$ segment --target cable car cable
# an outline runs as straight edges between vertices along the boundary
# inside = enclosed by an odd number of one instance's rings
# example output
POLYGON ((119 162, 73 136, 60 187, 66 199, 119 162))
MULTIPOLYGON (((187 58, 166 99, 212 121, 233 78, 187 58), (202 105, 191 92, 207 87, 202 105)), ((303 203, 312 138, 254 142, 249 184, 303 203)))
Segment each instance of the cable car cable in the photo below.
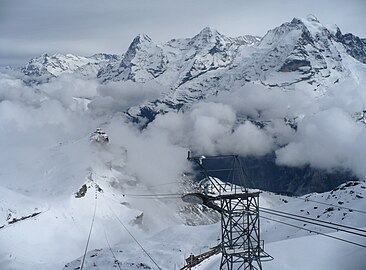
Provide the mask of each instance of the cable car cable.
POLYGON ((106 231, 104 229, 104 232, 105 238, 109 248, 110 252, 111 252, 113 257, 115 261, 115 263, 117 263, 119 269, 122 270, 120 264, 119 265, 119 261, 116 257, 115 254, 112 249, 107 237, 106 231))
POLYGON ((332 206, 337 208, 341 208, 361 213, 366 214, 366 211, 364 211, 356 209, 350 208, 343 206, 331 204, 329 203, 321 202, 314 200, 306 198, 296 197, 290 197, 293 198, 297 199, 311 202, 315 203, 324 204, 322 205, 332 206))
POLYGON ((290 219, 314 225, 331 229, 344 232, 347 233, 352 234, 363 237, 366 237, 366 235, 354 232, 349 231, 347 230, 332 226, 321 224, 315 222, 309 221, 304 220, 304 219, 288 216, 281 214, 275 213, 268 211, 264 210, 260 210, 263 212, 267 214, 275 215, 281 217, 290 219))
POLYGON ((312 230, 298 226, 281 221, 277 220, 267 217, 260 215, 261 218, 267 219, 281 224, 297 228, 301 230, 303 230, 320 235, 337 240, 341 241, 358 246, 364 248, 366 248, 366 245, 363 245, 352 241, 337 237, 327 234, 312 230))
POLYGON ((162 269, 157 263, 151 256, 144 248, 139 242, 128 229, 125 225, 119 218, 112 209, 113 208, 109 207, 111 211, 115 216, 119 222, 124 228, 131 237, 138 245, 142 250, 158 268, 159 270, 163 270, 162 269))
POLYGON ((328 221, 316 219, 314 218, 302 216, 295 214, 287 212, 280 211, 278 210, 261 207, 258 209, 270 211, 278 213, 292 216, 317 222, 333 225, 339 227, 347 228, 348 229, 362 232, 366 233, 366 230, 358 228, 345 225, 328 221))
POLYGON ((85 259, 87 252, 93 227, 95 218, 97 206, 97 190, 95 185, 94 184, 95 191, 94 202, 94 208, 92 220, 88 236, 82 261, 80 268, 80 270, 82 270, 84 266, 85 259))

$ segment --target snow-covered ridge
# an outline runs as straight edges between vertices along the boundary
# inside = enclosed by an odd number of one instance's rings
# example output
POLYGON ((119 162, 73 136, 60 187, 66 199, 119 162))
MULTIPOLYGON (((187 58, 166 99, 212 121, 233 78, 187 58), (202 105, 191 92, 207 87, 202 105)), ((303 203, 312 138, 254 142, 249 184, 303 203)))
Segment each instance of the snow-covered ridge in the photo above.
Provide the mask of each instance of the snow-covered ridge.
MULTIPOLYGON (((152 194, 164 190, 164 186, 150 187, 145 184, 137 177, 128 173, 127 164, 127 150, 119 149, 117 155, 113 149, 115 145, 109 141, 101 129, 97 129, 100 139, 93 133, 90 138, 86 137, 72 142, 62 143, 46 149, 44 153, 46 157, 41 164, 35 163, 35 167, 39 166, 32 175, 26 174, 27 180, 21 185, 16 181, 8 180, 7 184, 14 182, 10 188, 0 186, 0 241, 7 244, 0 244, 0 269, 61 269, 67 262, 79 257, 85 246, 85 238, 90 228, 91 218, 95 219, 89 250, 105 247, 107 236, 109 245, 114 245, 118 243, 131 243, 132 239, 122 229, 118 219, 122 221, 132 233, 144 237, 157 232, 173 224, 184 224, 184 215, 179 212, 180 200, 167 201, 156 199, 149 199, 152 194), (83 160, 79 159, 74 171, 64 158, 68 150, 81 152, 86 151, 81 156, 83 160), (145 197, 131 196, 134 194, 147 195, 145 197), (49 170, 44 172, 42 168, 49 170)), ((7 174, 7 179, 19 177, 13 170, 12 174, 7 174)), ((175 186, 170 186, 171 190, 179 189, 179 182, 175 186)))
POLYGON ((143 84, 152 81, 170 91, 164 93, 159 99, 131 109, 127 113, 134 121, 141 122, 151 121, 159 113, 179 109, 185 105, 252 82, 258 82, 268 87, 277 87, 287 90, 292 90, 298 87, 307 88, 318 96, 326 92, 329 87, 341 82, 349 76, 353 76, 359 65, 366 63, 366 41, 351 34, 342 34, 339 28, 329 29, 320 23, 314 15, 304 18, 296 18, 271 30, 262 38, 248 35, 234 38, 227 37, 214 29, 207 27, 191 38, 173 39, 165 43, 157 43, 145 33, 136 36, 125 53, 119 56, 115 55, 101 54, 90 57, 75 56, 70 54, 49 56, 45 54, 32 60, 21 70, 25 75, 24 80, 28 83, 41 83, 59 75, 72 73, 88 78, 97 78, 102 83, 107 84, 113 81, 131 81, 143 84))

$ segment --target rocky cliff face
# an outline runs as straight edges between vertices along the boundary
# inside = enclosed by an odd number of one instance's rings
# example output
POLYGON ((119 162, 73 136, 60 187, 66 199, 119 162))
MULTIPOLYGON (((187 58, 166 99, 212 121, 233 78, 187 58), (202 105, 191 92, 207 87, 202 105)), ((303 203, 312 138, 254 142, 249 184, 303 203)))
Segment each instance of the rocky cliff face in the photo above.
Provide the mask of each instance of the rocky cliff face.
POLYGON ((352 57, 365 64, 366 64, 366 39, 364 38, 360 38, 350 33, 344 34, 343 35, 338 27, 335 37, 337 41, 343 44, 346 49, 347 53, 352 56, 352 57))

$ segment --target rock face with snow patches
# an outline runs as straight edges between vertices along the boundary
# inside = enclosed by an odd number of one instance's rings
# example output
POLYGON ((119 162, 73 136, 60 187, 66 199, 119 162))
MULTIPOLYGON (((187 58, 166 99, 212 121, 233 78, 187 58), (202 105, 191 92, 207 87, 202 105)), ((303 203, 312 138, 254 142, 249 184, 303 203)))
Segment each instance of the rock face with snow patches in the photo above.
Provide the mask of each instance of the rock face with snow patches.
POLYGON ((362 39, 350 33, 344 34, 342 34, 339 28, 338 28, 335 36, 339 42, 341 42, 345 47, 347 51, 347 53, 356 59, 365 64, 366 64, 366 39, 364 38, 362 39))

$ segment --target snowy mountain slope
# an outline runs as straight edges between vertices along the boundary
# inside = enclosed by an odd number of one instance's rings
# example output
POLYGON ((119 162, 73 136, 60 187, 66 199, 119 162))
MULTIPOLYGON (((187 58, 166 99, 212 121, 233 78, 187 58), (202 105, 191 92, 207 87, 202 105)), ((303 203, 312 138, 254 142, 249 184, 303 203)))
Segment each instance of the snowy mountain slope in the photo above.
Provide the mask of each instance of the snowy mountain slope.
POLYGON ((2 196, 0 204, 0 228, 2 229, 11 225, 17 222, 28 218, 32 218, 35 216, 48 210, 47 204, 45 204, 23 195, 6 188, 0 187, 1 190, 0 193, 2 196))
MULTIPOLYGON (((366 262, 363 248, 360 248, 320 236, 308 236, 299 238, 280 241, 271 243, 266 245, 266 249, 275 259, 272 261, 262 263, 262 267, 267 270, 286 269, 290 270, 294 269, 309 270, 325 270, 332 269, 339 270, 346 269, 363 270, 366 262)), ((219 269, 221 256, 219 254, 208 259, 192 269, 199 270, 204 270, 219 269)), ((331 236, 343 238, 352 241, 356 240, 353 237, 348 236, 343 233, 332 233, 331 236)))
POLYGON ((69 74, 73 73, 92 78, 96 76, 97 72, 102 68, 119 60, 119 56, 110 54, 105 54, 101 53, 88 57, 76 56, 72 54, 68 54, 64 55, 60 54, 56 54, 49 56, 48 54, 44 54, 39 57, 30 60, 28 64, 20 70, 25 76, 24 80, 29 83, 41 83, 48 82, 49 79, 60 76, 62 74, 69 74))
MULTIPOLYGON (((365 262, 362 248, 297 229, 268 221, 261 218, 261 235, 265 242, 265 249, 276 259, 263 264, 264 269, 276 269, 280 266, 289 269, 296 267, 303 269, 342 269, 347 264, 351 265, 356 269, 361 269, 365 262), (350 255, 346 261, 339 255, 340 250, 350 255), (313 259, 310 264, 305 262, 310 255, 313 259)), ((327 211, 329 207, 322 203, 330 204, 337 203, 341 199, 345 201, 343 206, 364 211, 365 207, 363 200, 355 196, 366 196, 366 181, 361 182, 349 182, 330 192, 318 194, 311 194, 304 197, 309 200, 305 202, 300 199, 264 192, 260 196, 261 207, 301 214, 327 221, 341 223, 360 228, 366 227, 366 214, 351 212, 346 209, 327 211)), ((163 269, 179 269, 184 266, 184 260, 191 254, 197 255, 206 251, 218 244, 220 237, 220 227, 218 223, 213 225, 188 227, 180 225, 171 227, 158 233, 154 236, 143 241, 143 246, 156 263, 163 269)), ((86 269, 113 269, 119 265, 128 269, 136 269, 140 266, 149 269, 158 269, 142 250, 135 244, 118 244, 112 248, 113 254, 107 247, 89 252, 87 256, 86 269)), ((361 243, 363 239, 356 236, 350 236, 343 233, 308 225, 305 226, 299 222, 273 217, 273 218, 313 230, 361 243)), ((220 261, 219 253, 192 269, 217 269, 220 261)), ((81 264, 79 259, 65 265, 64 270, 73 269, 81 264)))
MULTIPOLYGON (((7 269, 73 269, 80 265, 96 203, 96 214, 85 265, 85 269, 114 269, 118 266, 109 248, 109 244, 122 268, 129 269, 138 269, 142 267, 157 269, 148 257, 134 241, 121 224, 122 222, 164 270, 183 266, 183 261, 190 253, 197 254, 203 252, 216 245, 220 236, 218 224, 206 226, 185 226, 185 217, 180 211, 183 204, 179 196, 162 198, 155 194, 179 194, 182 189, 176 184, 166 183, 160 184, 158 178, 162 176, 155 170, 149 174, 149 183, 143 182, 141 173, 149 164, 137 167, 142 171, 133 171, 129 163, 135 158, 142 160, 134 152, 121 148, 115 138, 126 135, 116 131, 107 123, 106 130, 111 129, 110 140, 107 144, 91 143, 87 137, 62 143, 51 147, 46 147, 47 151, 43 153, 45 161, 40 163, 47 171, 36 169, 32 172, 23 168, 24 173, 15 170, 4 179, 29 174, 32 180, 39 180, 26 186, 16 182, 10 185, 12 191, 0 190, 6 199, 0 200, 1 209, 17 213, 17 218, 27 216, 37 210, 41 214, 8 224, 0 229, 0 242, 9 244, 0 245, 0 268, 7 269), (70 149, 74 158, 68 164, 70 149)), ((305 201, 271 193, 262 192, 260 202, 263 207, 306 215, 317 218, 358 227, 365 227, 366 219, 357 213, 342 209, 327 210, 329 206, 311 202, 313 200, 357 209, 365 211, 366 181, 347 183, 331 192, 306 196, 310 201, 305 201)), ((267 222, 262 219, 262 235, 266 243, 309 236, 309 233, 267 222)), ((161 155, 159 161, 165 163, 161 155)), ((327 234, 330 230, 321 230, 327 234)), ((302 245, 295 241, 296 246, 302 245)), ((277 246, 282 247, 281 241, 277 246)))
MULTIPOLYGON (((343 184, 331 191, 323 193, 314 193, 303 196, 299 199, 285 196, 279 196, 274 200, 271 194, 266 193, 262 193, 261 200, 261 206, 265 208, 273 209, 280 211, 324 221, 346 225, 358 228, 365 227, 366 221, 366 214, 351 210, 349 209, 354 209, 364 211, 364 197, 366 194, 366 181, 356 182, 351 181, 343 184), (270 199, 268 201, 268 195, 270 199)), ((305 231, 294 228, 284 226, 268 220, 262 219, 263 230, 262 235, 266 242, 270 242, 312 235, 310 232, 305 231)), ((263 216, 273 218, 282 221, 289 222, 301 227, 305 226, 306 229, 313 230, 325 233, 329 233, 333 231, 328 228, 320 228, 313 225, 290 220, 263 213, 263 216)))
MULTIPOLYGON (((163 269, 179 269, 184 266, 185 259, 192 253, 200 253, 218 244, 217 237, 220 233, 216 224, 215 225, 195 226, 193 227, 180 225, 169 228, 148 239, 144 239, 140 242, 144 248, 159 266, 163 269)), ((92 251, 88 253, 85 265, 85 269, 114 269, 119 266, 123 269, 133 270, 134 269, 158 269, 156 265, 151 260, 141 249, 135 242, 130 244, 120 244, 112 248, 116 260, 113 256, 108 247, 92 251)), ((64 270, 74 269, 80 265, 80 258, 65 265, 64 270)))
MULTIPOLYGON (((0 269, 60 269, 68 262, 82 254, 93 216, 93 210, 96 204, 95 220, 93 230, 94 236, 89 245, 90 249, 98 248, 105 245, 105 231, 110 234, 109 242, 112 246, 120 242, 127 243, 132 241, 127 234, 122 233, 118 218, 124 222, 131 232, 140 236, 150 235, 173 224, 180 224, 184 222, 178 210, 182 203, 167 204, 172 200, 142 198, 131 196, 131 194, 149 194, 159 192, 155 189, 142 184, 138 177, 128 174, 126 152, 117 159, 112 146, 90 143, 88 139, 84 138, 73 142, 65 143, 52 147, 44 153, 43 168, 49 168, 46 172, 35 167, 33 172, 25 168, 23 173, 15 171, 11 174, 7 174, 8 179, 4 184, 8 183, 12 190, 1 187, 0 211, 1 215, 0 242, 5 244, 0 245, 0 269), (68 155, 70 148, 74 151, 83 153, 82 160, 70 159, 71 163, 77 162, 75 167, 62 158, 68 155), (27 174, 30 180, 23 180, 23 186, 19 181, 10 181, 11 177, 22 177, 27 174), (37 171, 45 176, 36 175, 37 171), (158 208, 160 213, 156 215, 158 208), (31 181, 29 185, 24 184, 31 181)), ((161 186, 160 190, 173 191, 174 186, 168 189, 161 186)))

